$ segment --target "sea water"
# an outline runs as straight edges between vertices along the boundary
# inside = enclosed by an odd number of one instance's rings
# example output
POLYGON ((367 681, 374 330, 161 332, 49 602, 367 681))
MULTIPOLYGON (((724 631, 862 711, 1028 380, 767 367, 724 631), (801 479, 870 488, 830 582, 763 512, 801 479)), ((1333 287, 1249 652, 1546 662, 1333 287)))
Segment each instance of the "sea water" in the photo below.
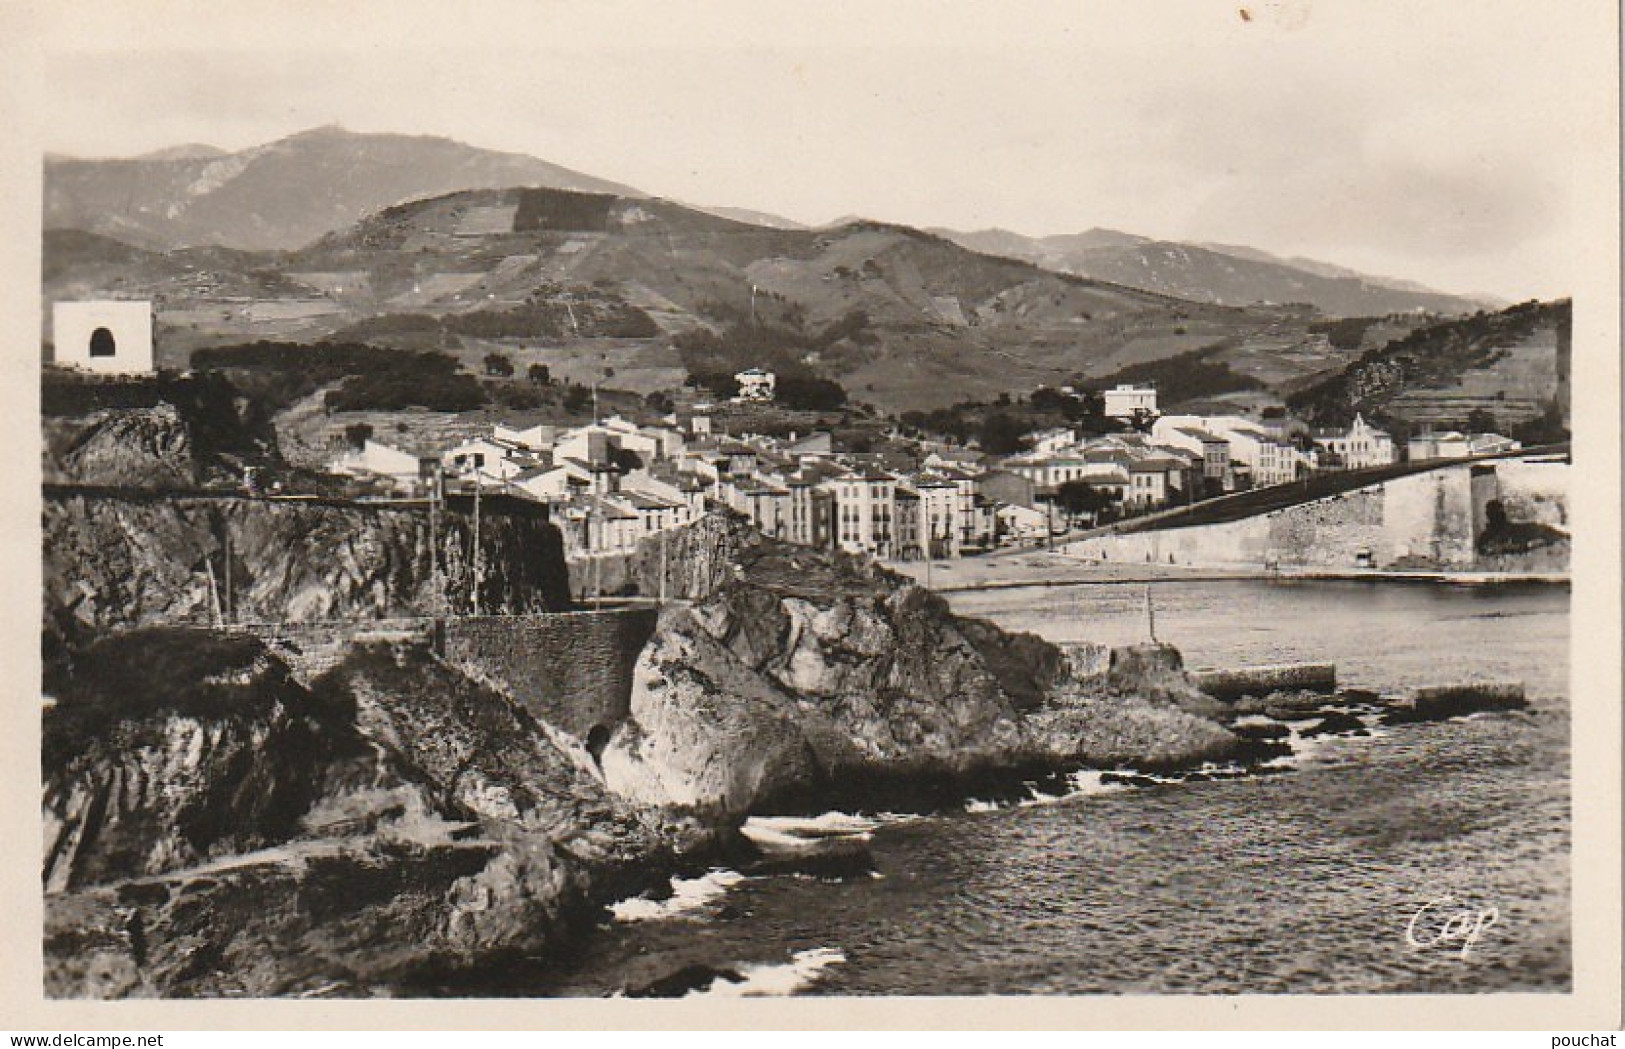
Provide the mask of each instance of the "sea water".
MULTIPOLYGON (((1083 775, 1071 797, 1021 805, 970 804, 951 815, 879 820, 866 832, 877 872, 841 882, 794 876, 744 878, 716 872, 679 907, 608 918, 566 969, 533 990, 537 994, 611 995, 690 967, 729 974, 694 988, 695 994, 1284 993, 1554 991, 1570 989, 1569 596, 1566 588, 1359 583, 1226 581, 1154 584, 1156 636, 1181 648, 1189 666, 1333 660, 1343 685, 1383 692, 1477 678, 1524 681, 1530 710, 1387 728, 1369 737, 1329 739, 1276 773, 1108 789, 1083 775)), ((1140 585, 1109 584, 955 594, 955 610, 1057 639, 1131 643, 1146 638, 1145 596, 1140 585)))

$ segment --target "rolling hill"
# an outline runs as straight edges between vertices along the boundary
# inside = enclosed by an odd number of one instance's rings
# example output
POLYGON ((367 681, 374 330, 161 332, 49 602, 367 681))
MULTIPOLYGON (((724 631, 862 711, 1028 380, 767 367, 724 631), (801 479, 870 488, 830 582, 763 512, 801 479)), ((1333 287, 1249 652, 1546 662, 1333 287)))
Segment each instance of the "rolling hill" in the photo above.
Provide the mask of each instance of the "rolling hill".
POLYGON ((1536 301, 1423 327, 1364 353, 1338 373, 1297 391, 1287 403, 1312 422, 1345 423, 1357 412, 1395 423, 1462 426, 1473 412, 1487 412, 1501 428, 1510 429, 1545 415, 1566 425, 1569 419, 1572 324, 1572 301, 1565 299, 1545 303, 1536 301))
POLYGON ((1416 311, 1444 314, 1471 313, 1487 304, 1470 298, 1439 293, 1412 282, 1371 277, 1347 269, 1304 259, 1283 259, 1252 248, 1160 241, 1112 230, 1094 229, 1084 233, 1031 238, 1000 228, 967 233, 949 230, 933 230, 973 250, 1027 260, 1054 270, 1205 302, 1233 305, 1305 303, 1331 316, 1373 316, 1416 311))
POLYGON ((635 190, 531 157, 479 149, 440 137, 354 133, 326 126, 235 153, 193 144, 126 159, 80 159, 49 155, 45 163, 45 229, 86 229, 145 247, 163 249, 192 245, 215 245, 246 250, 293 249, 391 204, 461 189, 531 185, 639 196, 635 190))
POLYGON ((178 365, 193 347, 244 339, 315 339, 333 335, 455 350, 474 363, 494 349, 517 353, 516 364, 621 359, 653 375, 693 367, 694 332, 731 336, 707 348, 706 367, 762 362, 839 380, 857 399, 891 410, 934 406, 1097 374, 1226 341, 1239 345, 1264 332, 1287 347, 1306 340, 1310 317, 1301 311, 1227 308, 1049 271, 1029 262, 979 253, 917 229, 868 221, 814 230, 763 227, 654 198, 533 188, 466 190, 388 207, 292 252, 247 252, 194 248, 156 254, 92 234, 56 230, 47 240, 47 299, 107 286, 121 294, 150 294, 159 301, 161 352, 178 365))

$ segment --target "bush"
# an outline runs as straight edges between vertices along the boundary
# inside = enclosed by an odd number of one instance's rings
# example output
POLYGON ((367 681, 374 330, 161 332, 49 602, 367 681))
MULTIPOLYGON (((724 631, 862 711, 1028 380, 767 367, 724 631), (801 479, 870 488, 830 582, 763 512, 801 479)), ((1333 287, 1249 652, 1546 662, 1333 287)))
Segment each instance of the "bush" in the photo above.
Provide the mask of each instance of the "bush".
POLYGON ((1157 387, 1159 404, 1164 409, 1186 402, 1225 393, 1266 388, 1263 383, 1255 377, 1234 371, 1228 364, 1210 359, 1227 348, 1223 343, 1160 359, 1126 366, 1092 384, 1098 389, 1107 389, 1120 384, 1151 384, 1157 387))
POLYGON ((418 353, 347 342, 331 342, 312 345, 263 342, 195 350, 190 361, 195 370, 228 370, 242 391, 268 413, 279 411, 323 386, 342 382, 323 399, 329 411, 391 410, 418 406, 439 411, 466 411, 486 404, 486 395, 474 377, 460 372, 456 359, 437 352, 418 353))

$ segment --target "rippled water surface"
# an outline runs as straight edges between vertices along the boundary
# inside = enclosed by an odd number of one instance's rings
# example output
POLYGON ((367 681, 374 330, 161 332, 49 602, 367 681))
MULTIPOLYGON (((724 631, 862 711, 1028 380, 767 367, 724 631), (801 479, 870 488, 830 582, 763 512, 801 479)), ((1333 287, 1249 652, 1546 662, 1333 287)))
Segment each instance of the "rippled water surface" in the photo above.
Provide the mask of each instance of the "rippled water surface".
MULTIPOLYGON (((1375 737, 1331 740, 1291 772, 1240 779, 1179 783, 1068 798, 1054 803, 886 823, 870 842, 880 876, 841 883, 798 877, 716 878, 719 889, 658 920, 610 923, 592 938, 577 966, 542 993, 606 994, 694 965, 730 970, 769 990, 851 994, 1170 992, 1419 992, 1565 989, 1570 986, 1567 642, 1569 592, 1558 588, 1475 588, 1355 583, 1171 582, 1154 586, 1157 635, 1181 647, 1190 666, 1309 660, 1336 661, 1342 685, 1382 691, 1475 678, 1524 680, 1532 710, 1386 729, 1375 737), (1417 941, 1431 940, 1457 910, 1497 915, 1463 957, 1460 940, 1421 948, 1406 942, 1413 915, 1431 903, 1413 929, 1417 941)), ((1144 591, 1134 584, 956 594, 955 609, 1058 640, 1135 641, 1146 636, 1144 591)))

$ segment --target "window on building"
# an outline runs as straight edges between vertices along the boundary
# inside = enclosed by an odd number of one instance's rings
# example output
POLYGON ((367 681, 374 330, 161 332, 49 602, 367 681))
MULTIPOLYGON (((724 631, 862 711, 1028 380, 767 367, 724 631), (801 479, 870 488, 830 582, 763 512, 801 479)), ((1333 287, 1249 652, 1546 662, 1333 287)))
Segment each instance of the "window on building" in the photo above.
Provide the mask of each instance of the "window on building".
POLYGON ((98 327, 92 332, 89 342, 89 356, 93 358, 107 358, 116 356, 116 342, 110 330, 105 327, 98 327))

